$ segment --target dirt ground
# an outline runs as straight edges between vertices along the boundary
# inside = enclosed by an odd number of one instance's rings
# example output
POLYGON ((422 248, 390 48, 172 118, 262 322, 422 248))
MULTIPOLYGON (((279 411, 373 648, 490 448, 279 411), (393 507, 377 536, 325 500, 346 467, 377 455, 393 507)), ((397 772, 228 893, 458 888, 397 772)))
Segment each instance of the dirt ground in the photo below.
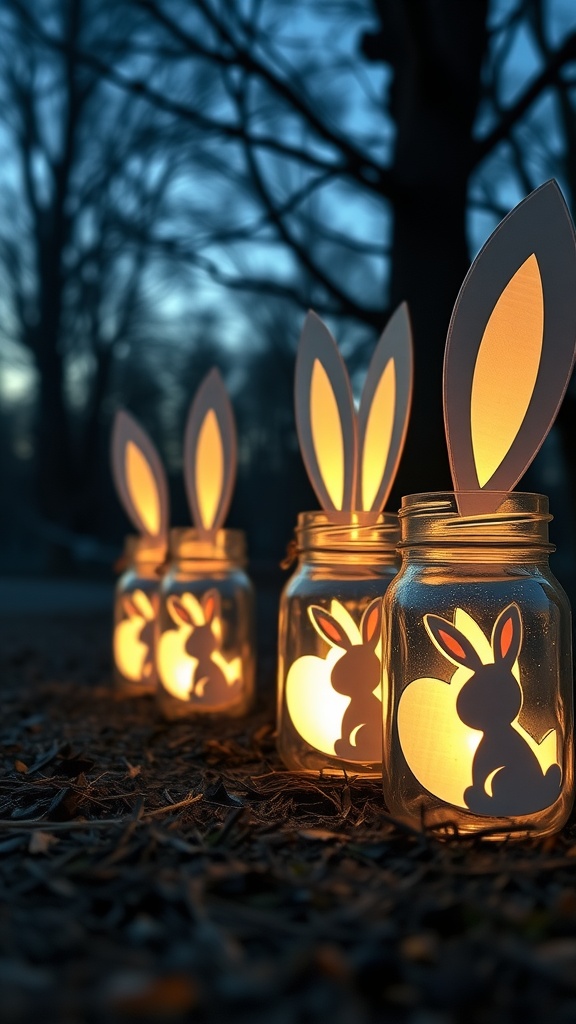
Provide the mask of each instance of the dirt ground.
POLYGON ((343 778, 327 782, 286 773, 275 754, 273 729, 273 657, 263 660, 259 704, 248 720, 217 724, 163 724, 151 699, 119 700, 111 690, 108 615, 5 618, 0 633, 2 699, 0 805, 0 1021, 4 1024, 126 1024, 137 1021, 258 1024, 388 1024, 505 1024, 530 1021, 572 1024, 576 1019, 576 829, 573 823, 559 836, 543 841, 489 843, 467 839, 440 841, 399 828, 387 817, 378 784, 343 778))

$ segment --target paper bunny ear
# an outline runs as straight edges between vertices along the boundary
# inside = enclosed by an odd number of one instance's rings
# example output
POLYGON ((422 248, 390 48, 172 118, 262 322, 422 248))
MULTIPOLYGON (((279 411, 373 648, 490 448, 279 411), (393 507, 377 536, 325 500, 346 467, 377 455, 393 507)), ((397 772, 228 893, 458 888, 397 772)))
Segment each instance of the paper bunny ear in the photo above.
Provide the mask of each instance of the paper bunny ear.
POLYGON ((113 425, 111 450, 112 472, 117 492, 125 511, 139 533, 160 540, 166 538, 168 530, 168 489, 165 471, 157 451, 151 440, 133 417, 124 410, 120 410, 116 413, 113 425))
POLYGON ((385 505, 396 474, 406 437, 412 393, 413 373, 412 340, 411 327, 407 304, 403 303, 397 309, 389 321, 374 351, 364 386, 358 414, 359 440, 359 459, 357 489, 355 507, 364 511, 380 511, 385 505))
POLYGON ((296 424, 300 447, 308 475, 321 505, 326 510, 351 510, 354 505, 357 455, 356 432, 356 417, 349 377, 336 344, 327 327, 315 313, 308 312, 299 341, 295 374, 295 404, 296 424))
POLYGON ((233 410, 223 381, 217 369, 212 369, 198 389, 189 412, 184 439, 184 474, 186 491, 193 521, 197 529, 204 533, 214 533, 222 526, 228 511, 235 482, 237 459, 237 441, 233 410))
POLYGON ((444 412, 450 463, 460 514, 467 515, 495 512, 503 496, 492 492, 509 492, 528 468, 554 421, 572 372, 576 330, 576 249, 573 224, 559 188, 551 180, 529 195, 502 221, 473 262, 460 291, 449 328, 444 367, 444 412))

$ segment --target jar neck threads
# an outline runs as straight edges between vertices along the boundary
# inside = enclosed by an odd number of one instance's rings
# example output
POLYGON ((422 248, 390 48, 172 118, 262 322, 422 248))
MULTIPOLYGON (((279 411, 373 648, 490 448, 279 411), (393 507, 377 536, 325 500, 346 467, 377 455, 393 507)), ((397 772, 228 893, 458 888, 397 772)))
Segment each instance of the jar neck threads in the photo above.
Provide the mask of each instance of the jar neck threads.
POLYGON ((169 556, 170 561, 181 563, 205 564, 210 563, 232 564, 238 567, 245 567, 247 558, 246 551, 246 537, 244 531, 232 529, 220 529, 212 533, 205 533, 193 528, 175 528, 170 531, 169 540, 169 556))
POLYGON ((502 493, 498 511, 472 516, 459 516, 456 495, 452 492, 432 492, 403 496, 399 516, 401 533, 400 550, 405 558, 408 549, 419 557, 445 557, 449 551, 457 552, 460 559, 469 552, 473 561, 489 550, 494 558, 500 557, 508 561, 518 561, 521 556, 528 555, 532 560, 546 558, 555 548, 549 543, 548 524, 552 518, 548 510, 548 498, 540 494, 525 492, 502 493))
POLYGON ((394 565, 397 561, 396 549, 400 538, 398 518, 395 514, 368 512, 336 512, 322 510, 299 514, 295 533, 297 550, 300 559, 306 562, 310 561, 381 564, 394 565))
POLYGON ((125 565, 145 573, 154 573, 164 565, 167 557, 167 544, 165 539, 157 539, 134 534, 126 535, 123 548, 122 560, 125 565))

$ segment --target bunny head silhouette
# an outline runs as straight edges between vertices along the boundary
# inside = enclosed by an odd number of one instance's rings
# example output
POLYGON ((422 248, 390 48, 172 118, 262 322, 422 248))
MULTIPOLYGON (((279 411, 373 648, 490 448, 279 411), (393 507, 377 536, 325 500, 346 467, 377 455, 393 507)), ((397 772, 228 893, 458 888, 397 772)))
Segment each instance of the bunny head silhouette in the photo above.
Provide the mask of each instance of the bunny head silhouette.
POLYGON ((316 631, 331 647, 341 649, 342 655, 333 665, 330 675, 331 685, 336 692, 351 698, 342 718, 341 734, 334 744, 335 755, 346 759, 376 761, 381 758, 381 703, 374 693, 380 686, 381 664, 377 652, 381 631, 382 601, 379 597, 370 602, 362 616, 360 627, 361 643, 355 642, 345 629, 342 622, 323 608, 315 605, 309 606, 308 614, 316 631))
POLYGON ((456 701, 456 713, 465 725, 483 733, 474 755, 472 769, 472 785, 465 790, 464 800, 470 810, 479 814, 502 816, 529 814, 550 806, 559 796, 561 784, 561 772, 559 764, 551 764, 545 773, 528 741, 514 725, 522 706, 522 688, 513 672, 522 644, 522 622, 520 609, 512 602, 498 616, 494 624, 491 642, 493 663, 483 663, 478 652, 466 634, 446 619, 435 615, 425 615, 424 622, 430 637, 440 652, 450 661, 469 670, 472 674, 459 691, 456 701))
POLYGON ((412 389, 412 354, 411 331, 407 306, 403 304, 394 313, 376 347, 368 370, 358 411, 355 410, 349 376, 332 335, 319 317, 310 311, 305 321, 298 347, 295 377, 295 402, 296 424, 300 447, 308 475, 322 508, 328 512, 353 511, 380 512, 384 507, 394 480, 406 436, 412 389))
POLYGON ((495 623, 492 638, 493 664, 483 664, 478 653, 468 638, 450 622, 436 615, 426 615, 424 620, 427 631, 443 654, 456 664, 471 670, 473 675, 459 693, 456 706, 459 717, 469 727, 483 731, 502 725, 509 725, 517 716, 522 706, 522 690, 512 671, 519 654, 522 642, 522 623, 519 609, 516 604, 510 604, 498 617, 495 623))
POLYGON ((192 631, 187 639, 185 647, 187 653, 196 658, 200 662, 205 663, 219 646, 219 637, 221 630, 221 605, 219 592, 212 588, 204 593, 201 600, 202 617, 200 621, 190 612, 185 604, 175 595, 170 595, 167 602, 168 609, 174 621, 178 626, 181 622, 191 627, 192 631))

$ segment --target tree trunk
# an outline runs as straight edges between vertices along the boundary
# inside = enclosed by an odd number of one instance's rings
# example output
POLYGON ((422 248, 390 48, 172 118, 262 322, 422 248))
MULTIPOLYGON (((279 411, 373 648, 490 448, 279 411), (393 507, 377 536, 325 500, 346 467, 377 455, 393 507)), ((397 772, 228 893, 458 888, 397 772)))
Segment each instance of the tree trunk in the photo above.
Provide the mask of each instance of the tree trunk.
POLYGON ((412 412, 406 447, 391 502, 413 491, 447 489, 451 486, 444 433, 442 399, 442 371, 444 346, 452 308, 470 262, 466 237, 466 206, 468 181, 472 164, 471 132, 480 94, 480 74, 487 41, 486 25, 487 1, 477 0, 381 0, 377 5, 382 27, 380 35, 364 41, 365 51, 375 58, 379 40, 382 57, 395 69, 390 108, 398 130, 392 171, 397 182, 391 257, 390 309, 405 299, 409 304, 415 339, 415 383, 412 412))

